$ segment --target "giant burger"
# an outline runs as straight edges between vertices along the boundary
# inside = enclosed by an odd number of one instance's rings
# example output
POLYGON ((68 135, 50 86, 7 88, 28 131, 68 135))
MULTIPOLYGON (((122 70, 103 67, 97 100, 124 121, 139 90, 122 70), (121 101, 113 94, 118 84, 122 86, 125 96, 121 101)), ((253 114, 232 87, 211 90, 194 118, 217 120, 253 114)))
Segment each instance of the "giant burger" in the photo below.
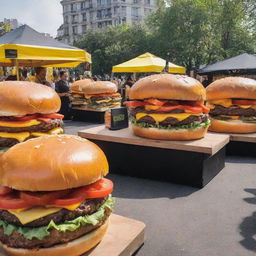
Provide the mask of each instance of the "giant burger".
POLYGON ((121 103, 121 96, 117 91, 117 85, 109 81, 96 81, 91 83, 80 86, 85 95, 86 101, 86 107, 87 109, 103 111, 108 109, 111 108, 120 107, 121 103))
POLYGON ((206 88, 207 94, 208 105, 210 109, 211 126, 210 126, 209 130, 216 132, 239 133, 251 133, 256 132, 256 80, 240 77, 227 77, 215 81, 206 88))
POLYGON ((209 109, 204 106, 204 101, 206 98, 205 90, 201 83, 193 78, 182 75, 163 74, 159 74, 146 77, 141 79, 134 84, 130 90, 129 97, 130 101, 126 102, 130 112, 130 119, 132 124, 132 128, 135 134, 139 136, 154 139, 177 140, 189 140, 198 139, 204 137, 210 122, 209 123, 208 115, 209 109))
POLYGON ((113 187, 113 183, 104 177, 108 172, 108 163, 106 157, 100 148, 90 141, 76 136, 62 135, 53 135, 32 139, 14 146, 0 156, 0 241, 4 250, 10 255, 49 256, 76 256, 84 253, 99 243, 105 234, 108 223, 108 218, 112 209, 113 201, 111 194, 113 187))
POLYGON ((77 107, 82 108, 86 106, 86 101, 84 93, 82 90, 82 86, 86 86, 85 85, 90 83, 93 81, 90 79, 82 79, 84 80, 79 80, 72 83, 71 88, 72 106, 76 108, 77 107))
POLYGON ((33 137, 52 134, 58 134, 63 133, 62 124, 63 115, 58 114, 55 112, 59 111, 61 105, 60 98, 54 90, 44 85, 30 82, 14 81, 6 81, 4 82, 0 82, 0 147, 8 147, 33 137))

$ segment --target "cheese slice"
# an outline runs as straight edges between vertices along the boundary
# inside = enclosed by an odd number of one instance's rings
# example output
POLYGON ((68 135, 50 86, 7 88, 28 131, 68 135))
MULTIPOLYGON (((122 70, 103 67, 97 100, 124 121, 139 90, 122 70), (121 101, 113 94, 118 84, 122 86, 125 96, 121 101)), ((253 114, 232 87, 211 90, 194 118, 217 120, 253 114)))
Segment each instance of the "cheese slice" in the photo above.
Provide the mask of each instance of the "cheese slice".
POLYGON ((213 100, 209 101, 210 104, 219 105, 226 107, 228 107, 232 106, 232 99, 220 99, 218 100, 213 100))
POLYGON ((237 105, 241 108, 242 108, 246 109, 252 107, 252 105, 237 105))
POLYGON ((151 117, 158 123, 162 122, 163 121, 167 118, 170 117, 175 118, 180 121, 181 121, 187 118, 192 115, 196 115, 197 116, 201 114, 184 113, 173 114, 167 113, 169 114, 153 114, 141 113, 137 113, 136 116, 136 120, 138 120, 146 116, 150 116, 151 117))
POLYGON ((62 208, 53 207, 49 208, 41 207, 35 207, 22 211, 12 210, 8 210, 8 212, 9 212, 17 217, 22 224, 26 224, 38 219, 46 216, 57 212, 61 210, 62 208))
POLYGON ((99 103, 109 102, 112 100, 110 99, 106 99, 102 100, 98 100, 94 102, 99 103))
POLYGON ((16 216, 22 224, 26 224, 38 219, 57 212, 61 210, 63 208, 73 211, 78 207, 80 206, 80 205, 83 201, 72 205, 70 205, 66 206, 61 208, 62 207, 35 207, 27 209, 23 209, 9 210, 7 211, 9 212, 16 216))
POLYGON ((149 111, 152 110, 156 110, 160 108, 160 106, 149 105, 145 105, 145 109, 149 111))
POLYGON ((22 142, 27 139, 30 135, 30 133, 28 132, 14 133, 10 133, 0 132, 0 137, 5 138, 12 138, 18 140, 20 142, 22 142))
POLYGON ((233 120, 235 120, 239 119, 239 116, 235 116, 223 115, 219 115, 222 117, 229 118, 233 120))
POLYGON ((34 119, 27 121, 22 121, 21 123, 17 123, 20 121, 15 122, 13 121, 0 121, 0 126, 3 127, 29 127, 31 126, 40 124, 40 122, 34 119))
POLYGON ((37 137, 48 135, 52 135, 61 134, 65 131, 60 127, 56 127, 58 128, 55 128, 51 130, 47 133, 39 132, 35 132, 31 133, 32 136, 37 137))

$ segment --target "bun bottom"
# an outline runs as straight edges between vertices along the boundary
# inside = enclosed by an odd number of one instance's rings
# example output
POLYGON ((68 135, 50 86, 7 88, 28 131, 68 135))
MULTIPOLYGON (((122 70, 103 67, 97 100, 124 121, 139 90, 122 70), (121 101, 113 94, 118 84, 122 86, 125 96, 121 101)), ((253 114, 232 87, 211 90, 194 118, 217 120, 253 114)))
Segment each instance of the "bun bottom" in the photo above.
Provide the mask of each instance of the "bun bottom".
POLYGON ((227 121, 219 120, 212 118, 211 119, 211 124, 209 128, 210 131, 222 133, 252 133, 256 132, 256 124, 248 123, 240 121, 234 120, 227 121))
POLYGON ((108 225, 108 221, 106 221, 102 226, 95 230, 79 238, 67 243, 58 245, 48 248, 41 248, 37 250, 18 248, 12 248, 5 245, 1 243, 1 245, 6 253, 9 255, 14 256, 22 256, 26 255, 33 256, 61 256, 59 255, 68 256, 76 256, 81 255, 96 246, 102 239, 106 232, 108 225))
POLYGON ((172 130, 168 130, 153 128, 143 128, 132 124, 132 128, 135 135, 142 137, 153 139, 164 140, 192 140, 199 139, 204 137, 206 132, 207 132, 207 128, 189 129, 172 130))

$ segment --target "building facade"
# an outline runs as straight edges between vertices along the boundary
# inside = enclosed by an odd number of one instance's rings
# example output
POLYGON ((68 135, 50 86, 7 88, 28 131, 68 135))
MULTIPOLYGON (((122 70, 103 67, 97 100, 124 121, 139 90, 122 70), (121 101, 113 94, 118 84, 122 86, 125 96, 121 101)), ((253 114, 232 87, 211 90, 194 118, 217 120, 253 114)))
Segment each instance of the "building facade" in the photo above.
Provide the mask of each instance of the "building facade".
POLYGON ((71 43, 78 39, 79 37, 89 29, 100 29, 106 27, 110 25, 129 24, 133 24, 141 21, 156 8, 155 0, 82 0, 62 0, 61 3, 63 7, 63 18, 64 22, 58 30, 57 38, 67 43, 71 43))

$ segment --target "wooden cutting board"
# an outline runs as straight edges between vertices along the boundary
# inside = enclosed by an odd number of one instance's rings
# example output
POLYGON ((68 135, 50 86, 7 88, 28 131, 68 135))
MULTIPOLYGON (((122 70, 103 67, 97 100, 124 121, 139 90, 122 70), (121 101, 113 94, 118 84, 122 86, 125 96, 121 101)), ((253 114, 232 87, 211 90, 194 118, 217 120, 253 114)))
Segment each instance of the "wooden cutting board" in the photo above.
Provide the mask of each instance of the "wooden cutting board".
MULTIPOLYGON (((111 214, 109 226, 106 234, 101 242, 93 249, 89 252, 82 256, 131 256, 144 242, 144 238, 145 224, 139 221, 121 216, 115 214, 111 214)), ((1 250, 0 252, 0 256, 7 256, 1 250)))
POLYGON ((189 151, 208 154, 213 155, 225 146, 229 141, 229 135, 224 134, 220 134, 206 133, 205 137, 201 139, 188 141, 179 141, 157 140, 142 138, 134 135, 130 127, 125 129, 112 131, 105 128, 105 125, 97 125, 99 126, 92 127, 79 131, 78 134, 81 137, 93 140, 98 140, 112 142, 128 144, 135 145, 152 147, 169 149, 189 151))

